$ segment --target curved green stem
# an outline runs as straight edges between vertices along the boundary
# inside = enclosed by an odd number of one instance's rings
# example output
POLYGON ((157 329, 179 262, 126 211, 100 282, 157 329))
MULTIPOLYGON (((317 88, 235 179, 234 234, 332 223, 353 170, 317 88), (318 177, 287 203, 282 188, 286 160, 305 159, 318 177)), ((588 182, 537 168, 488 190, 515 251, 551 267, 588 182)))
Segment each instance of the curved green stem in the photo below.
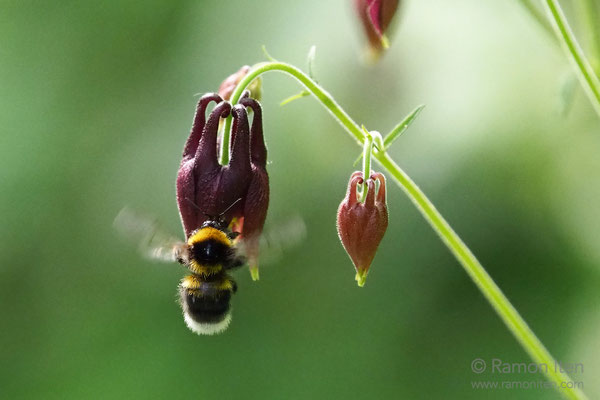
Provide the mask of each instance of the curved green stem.
MULTIPOLYGON (((567 374, 555 368, 556 362, 544 346, 469 249, 422 191, 385 151, 375 151, 372 156, 390 175, 415 205, 424 217, 462 266, 520 344, 536 363, 547 365, 546 376, 562 394, 571 399, 586 399, 584 393, 577 388, 565 387, 565 383, 573 381, 567 374)), ((267 62, 255 66, 238 85, 232 95, 231 100, 233 104, 237 103, 244 90, 255 78, 268 71, 277 71, 287 73, 304 85, 358 143, 362 145, 366 139, 362 130, 335 101, 332 96, 309 77, 297 68, 283 62, 267 62)), ((228 149, 229 138, 223 140, 223 148, 228 149)), ((229 134, 230 121, 226 122, 225 135, 229 134)), ((221 161, 228 161, 228 156, 221 161)))
POLYGON ((598 115, 600 116, 600 82, 588 60, 587 60, 572 31, 569 26, 565 16, 557 0, 545 0, 545 4, 554 30, 558 38, 566 52, 568 57, 572 63, 579 80, 598 115))
MULTIPOLYGON (((363 133, 360 128, 349 116, 334 100, 330 94, 328 93, 309 77, 297 68, 288 64, 280 62, 266 62, 254 66, 250 72, 242 79, 232 94, 230 102, 235 105, 239 100, 245 88, 256 78, 262 74, 269 71, 278 71, 286 73, 292 76, 305 86, 333 116, 354 138, 358 143, 362 145, 363 139, 363 133)), ((230 133, 232 120, 231 116, 226 119, 221 149, 220 163, 224 165, 228 164, 230 157, 229 153, 230 133)))
POLYGON ((546 375, 567 398, 574 399, 586 399, 586 395, 577 388, 565 388, 560 385, 573 381, 568 375, 556 370, 555 365, 557 365, 555 360, 518 312, 470 250, 421 190, 399 166, 391 159, 387 153, 379 153, 376 157, 377 161, 389 172, 458 260, 503 321, 532 359, 538 364, 547 365, 546 375))

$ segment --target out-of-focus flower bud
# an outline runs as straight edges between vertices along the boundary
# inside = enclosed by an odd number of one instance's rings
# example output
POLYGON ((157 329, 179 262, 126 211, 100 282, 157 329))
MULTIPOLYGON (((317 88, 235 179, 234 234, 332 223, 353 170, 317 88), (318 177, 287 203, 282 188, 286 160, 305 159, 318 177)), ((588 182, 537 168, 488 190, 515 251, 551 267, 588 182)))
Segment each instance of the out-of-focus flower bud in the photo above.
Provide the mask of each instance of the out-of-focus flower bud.
POLYGON ((370 58, 375 60, 379 57, 383 50, 389 46, 389 42, 387 35, 393 18, 397 11, 399 4, 399 0, 355 0, 355 8, 361 22, 368 41, 368 49, 370 58))
MULTIPOLYGON (((246 65, 241 67, 238 71, 231 75, 226 78, 221 84, 218 90, 218 94, 225 100, 230 100, 232 94, 236 87, 243 78, 247 75, 251 68, 251 67, 246 65)), ((261 78, 256 78, 247 88, 250 92, 250 97, 260 101, 262 93, 262 83, 261 78)))
POLYGON ((185 146, 177 178, 177 201, 185 233, 187 238, 207 220, 216 220, 226 228, 235 222, 235 231, 240 233, 239 241, 246 247, 249 264, 254 278, 258 278, 258 243, 266 217, 269 199, 269 182, 266 167, 267 150, 264 141, 262 126, 262 111, 259 103, 245 94, 237 105, 233 106, 216 94, 206 94, 199 100, 191 132, 185 146), (220 165, 217 158, 218 150, 217 138, 219 121, 231 114, 233 117, 231 159, 228 165, 220 165), (205 115, 208 105, 213 101, 217 103, 207 120, 205 115), (246 107, 250 108, 255 112, 250 129, 246 107))
POLYGON ((385 177, 380 173, 373 172, 365 182, 363 178, 363 173, 358 171, 353 173, 350 179, 346 195, 339 207, 337 217, 337 230, 343 246, 350 257, 356 269, 356 279, 359 286, 363 287, 369 269, 377 250, 378 246, 384 235, 388 225, 388 215, 386 199, 385 177), (360 202, 358 198, 357 187, 366 182, 367 192, 365 202, 360 202))

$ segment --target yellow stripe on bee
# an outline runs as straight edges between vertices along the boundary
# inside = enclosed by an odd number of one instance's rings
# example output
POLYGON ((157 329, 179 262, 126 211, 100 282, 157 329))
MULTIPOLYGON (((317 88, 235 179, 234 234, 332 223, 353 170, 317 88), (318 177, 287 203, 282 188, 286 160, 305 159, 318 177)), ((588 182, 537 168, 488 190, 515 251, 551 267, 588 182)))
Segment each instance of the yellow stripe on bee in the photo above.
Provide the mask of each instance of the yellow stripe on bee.
MULTIPOLYGON (((184 278, 181 282, 181 287, 190 291, 195 291, 199 289, 204 282, 199 276, 189 275, 184 278)), ((231 280, 225 277, 221 281, 214 285, 214 289, 222 291, 233 291, 233 285, 231 280)), ((202 295, 199 292, 198 295, 202 295)))
POLYGON ((217 242, 221 243, 227 246, 231 246, 232 242, 226 234, 222 231, 213 227, 205 227, 200 229, 190 236, 187 242, 188 246, 192 246, 197 243, 208 240, 213 240, 217 242))
POLYGON ((216 265, 209 266, 203 265, 199 263, 195 260, 191 259, 189 263, 188 267, 190 271, 196 274, 207 276, 214 275, 218 273, 222 270, 222 266, 220 264, 216 265))
POLYGON ((219 286, 217 288, 220 290, 224 290, 233 291, 233 285, 231 280, 229 279, 224 279, 224 280, 220 282, 219 286))
POLYGON ((186 288, 184 289, 194 290, 199 288, 202 282, 198 277, 193 275, 189 275, 184 278, 181 282, 181 287, 186 288))

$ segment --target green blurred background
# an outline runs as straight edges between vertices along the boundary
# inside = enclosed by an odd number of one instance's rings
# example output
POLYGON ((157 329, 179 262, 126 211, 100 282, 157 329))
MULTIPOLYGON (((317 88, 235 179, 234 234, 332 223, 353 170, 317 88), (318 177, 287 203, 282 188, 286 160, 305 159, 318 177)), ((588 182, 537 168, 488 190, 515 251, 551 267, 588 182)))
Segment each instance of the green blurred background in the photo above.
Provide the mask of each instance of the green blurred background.
POLYGON ((268 226, 299 213, 309 229, 307 239, 274 264, 262 268, 260 282, 252 282, 246 269, 235 273, 240 288, 233 301, 234 317, 229 330, 217 337, 197 337, 185 327, 174 293, 183 268, 146 262, 112 230, 113 218, 125 204, 156 216, 171 232, 181 233, 174 192, 174 180, 199 93, 216 90, 223 79, 242 65, 262 61, 261 44, 274 56, 303 67, 309 46, 317 45, 316 75, 357 122, 384 133, 419 103, 428 107, 390 152, 436 204, 559 361, 585 364, 584 373, 573 375, 591 398, 600 396, 600 314, 600 246, 600 123, 579 88, 567 113, 560 113, 561 90, 573 74, 562 52, 516 2, 413 0, 404 3, 390 50, 377 66, 361 63, 362 36, 348 0, 299 2, 150 0, 145 2, 7 1, 0 2, 0 315, 0 398, 84 399, 128 398, 363 399, 400 398, 413 399, 557 399, 554 390, 473 390, 470 381, 545 381, 542 375, 473 374, 470 365, 473 358, 529 363, 529 359, 458 264, 402 192, 390 181, 388 192, 390 224, 364 289, 356 287, 353 268, 336 237, 335 214, 359 149, 316 101, 307 97, 280 108, 278 102, 299 90, 296 83, 281 74, 265 75, 263 100, 272 194, 268 226))

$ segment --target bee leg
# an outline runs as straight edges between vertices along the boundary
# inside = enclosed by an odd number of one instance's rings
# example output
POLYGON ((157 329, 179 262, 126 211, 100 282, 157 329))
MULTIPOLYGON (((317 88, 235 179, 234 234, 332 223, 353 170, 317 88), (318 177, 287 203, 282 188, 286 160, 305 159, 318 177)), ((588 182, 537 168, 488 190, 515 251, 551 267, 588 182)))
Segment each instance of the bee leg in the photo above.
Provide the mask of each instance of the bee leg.
POLYGON ((242 256, 236 256, 226 265, 224 267, 225 270, 233 270, 238 268, 246 264, 246 258, 242 256))

